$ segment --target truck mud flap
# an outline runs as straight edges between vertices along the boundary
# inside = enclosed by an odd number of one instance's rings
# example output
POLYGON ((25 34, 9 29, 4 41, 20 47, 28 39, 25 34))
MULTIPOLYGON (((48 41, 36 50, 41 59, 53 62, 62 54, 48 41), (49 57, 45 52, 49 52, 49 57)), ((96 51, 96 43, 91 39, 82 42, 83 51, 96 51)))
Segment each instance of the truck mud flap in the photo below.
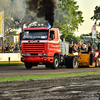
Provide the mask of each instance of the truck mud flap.
POLYGON ((71 61, 72 57, 65 57, 65 64, 66 68, 71 68, 71 61))

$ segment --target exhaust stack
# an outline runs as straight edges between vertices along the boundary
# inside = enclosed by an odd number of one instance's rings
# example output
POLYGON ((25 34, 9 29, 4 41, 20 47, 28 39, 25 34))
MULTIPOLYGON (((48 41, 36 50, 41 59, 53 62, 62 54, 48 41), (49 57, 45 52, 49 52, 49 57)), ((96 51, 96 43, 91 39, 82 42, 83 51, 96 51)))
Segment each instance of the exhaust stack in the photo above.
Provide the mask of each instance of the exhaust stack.
POLYGON ((27 0, 28 8, 29 10, 34 12, 37 13, 37 17, 40 18, 44 17, 46 21, 47 20, 50 24, 52 28, 53 27, 54 19, 54 12, 57 7, 57 0, 29 0, 28 2, 27 0))

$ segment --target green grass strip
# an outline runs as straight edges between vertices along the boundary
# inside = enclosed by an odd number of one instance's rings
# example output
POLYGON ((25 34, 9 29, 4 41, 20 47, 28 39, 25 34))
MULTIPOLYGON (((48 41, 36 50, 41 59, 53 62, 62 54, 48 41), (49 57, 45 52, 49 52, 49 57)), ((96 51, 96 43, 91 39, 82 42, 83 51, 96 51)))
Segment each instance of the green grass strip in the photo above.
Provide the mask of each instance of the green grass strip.
MULTIPOLYGON (((0 63, 8 63, 9 61, 0 61, 0 63)), ((12 64, 13 62, 17 62, 21 63, 21 61, 10 61, 12 64)))
POLYGON ((24 65, 24 63, 20 61, 9 61, 11 62, 7 61, 0 61, 0 66, 6 66, 19 65, 24 65))
POLYGON ((23 76, 16 76, 12 77, 0 78, 0 82, 14 81, 19 81, 28 80, 32 79, 30 80, 43 79, 48 79, 55 78, 66 77, 79 76, 92 75, 100 74, 100 71, 96 71, 94 72, 83 72, 71 73, 57 74, 49 74, 41 75, 37 75, 23 76))

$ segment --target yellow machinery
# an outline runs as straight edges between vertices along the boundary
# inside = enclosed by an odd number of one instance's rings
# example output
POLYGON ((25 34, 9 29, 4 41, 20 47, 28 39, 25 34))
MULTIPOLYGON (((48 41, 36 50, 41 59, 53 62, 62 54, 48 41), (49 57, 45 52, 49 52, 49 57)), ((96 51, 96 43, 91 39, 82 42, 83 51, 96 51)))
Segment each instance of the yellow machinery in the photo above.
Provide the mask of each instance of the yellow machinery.
POLYGON ((79 66, 85 66, 94 67, 98 67, 100 62, 100 58, 98 58, 99 53, 98 52, 90 53, 85 52, 81 53, 82 52, 76 53, 78 52, 70 54, 68 55, 71 56, 76 56, 78 58, 79 62, 79 66))

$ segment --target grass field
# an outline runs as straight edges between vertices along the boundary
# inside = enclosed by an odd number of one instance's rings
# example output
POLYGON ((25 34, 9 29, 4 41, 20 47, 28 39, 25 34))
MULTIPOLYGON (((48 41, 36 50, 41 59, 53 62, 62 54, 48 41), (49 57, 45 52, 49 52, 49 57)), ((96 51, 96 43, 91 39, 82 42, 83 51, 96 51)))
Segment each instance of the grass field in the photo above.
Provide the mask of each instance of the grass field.
POLYGON ((23 76, 16 76, 12 77, 0 78, 0 82, 14 81, 18 81, 29 80, 44 79, 58 78, 62 77, 66 77, 79 76, 91 75, 95 75, 100 74, 100 71, 95 71, 97 72, 81 72, 77 73, 79 72, 75 73, 71 73, 59 74, 51 74, 41 75, 37 75, 23 76))

